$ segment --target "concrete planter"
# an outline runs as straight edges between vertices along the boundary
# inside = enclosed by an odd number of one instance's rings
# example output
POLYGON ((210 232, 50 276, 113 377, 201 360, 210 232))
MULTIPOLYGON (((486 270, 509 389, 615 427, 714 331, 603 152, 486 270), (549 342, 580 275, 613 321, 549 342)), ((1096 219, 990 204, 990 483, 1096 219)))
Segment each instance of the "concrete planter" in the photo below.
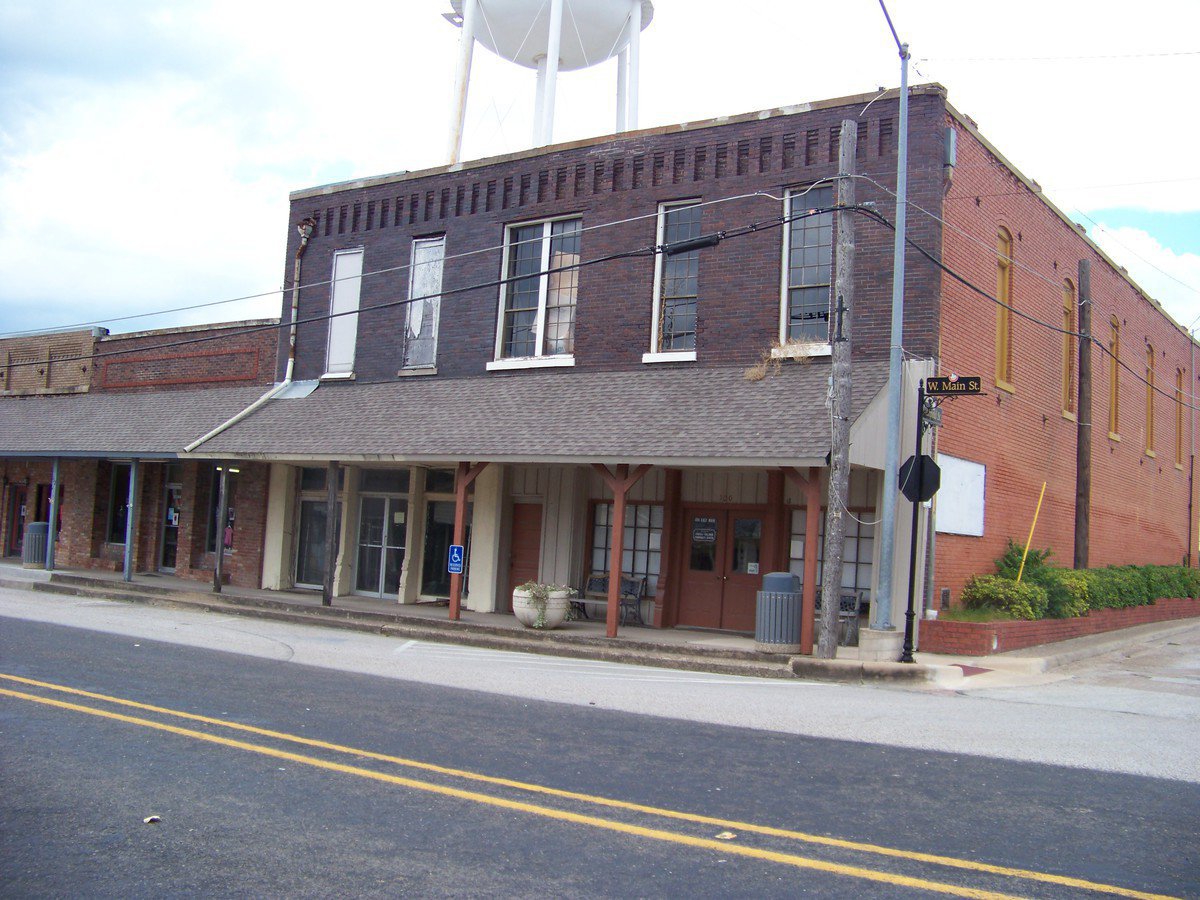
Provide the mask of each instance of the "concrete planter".
POLYGON ((512 603, 514 616, 527 628, 550 629, 557 628, 565 619, 570 606, 571 592, 566 590, 552 591, 547 599, 544 612, 538 607, 530 593, 519 588, 514 590, 512 603))

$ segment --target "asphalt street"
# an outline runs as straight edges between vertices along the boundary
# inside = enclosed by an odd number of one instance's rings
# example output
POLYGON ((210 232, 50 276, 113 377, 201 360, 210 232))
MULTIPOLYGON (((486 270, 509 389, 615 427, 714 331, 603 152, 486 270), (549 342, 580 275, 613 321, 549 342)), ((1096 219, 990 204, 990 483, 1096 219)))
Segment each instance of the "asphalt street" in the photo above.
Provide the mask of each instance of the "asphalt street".
MULTIPOLYGON (((1017 697, 970 697, 827 685, 786 684, 559 660, 524 668, 509 656, 288 626, 294 634, 258 633, 265 623, 95 603, 88 608, 109 620, 104 631, 16 617, 10 603, 0 623, 0 893, 6 896, 345 896, 659 896, 685 891, 694 896, 987 896, 1200 895, 1195 836, 1200 797, 1198 778, 1098 770, 1068 752, 1060 765, 815 736, 792 726, 774 729, 619 709, 626 693, 688 698, 697 706, 727 694, 708 719, 724 719, 733 705, 774 707, 787 721, 836 719, 851 733, 868 694, 882 706, 915 700, 908 726, 936 745, 939 719, 918 714, 939 704, 985 704, 1013 720, 1041 707, 1017 697), (388 676, 296 662, 320 647, 360 668, 387 668, 388 676), (574 692, 572 703, 524 696, 531 681, 574 692), (420 681, 397 669, 397 660, 430 673, 420 681), (449 670, 475 687, 432 681, 449 670)), ((1179 743, 1194 743, 1196 697, 1185 677, 1166 682, 1168 702, 1148 718, 1179 743)), ((1047 707, 1111 726, 1110 716, 1138 717, 1061 696, 1047 707)), ((1024 689, 1064 691, 1063 681, 1024 689)), ((1100 676, 1120 679, 1128 664, 1100 676)))

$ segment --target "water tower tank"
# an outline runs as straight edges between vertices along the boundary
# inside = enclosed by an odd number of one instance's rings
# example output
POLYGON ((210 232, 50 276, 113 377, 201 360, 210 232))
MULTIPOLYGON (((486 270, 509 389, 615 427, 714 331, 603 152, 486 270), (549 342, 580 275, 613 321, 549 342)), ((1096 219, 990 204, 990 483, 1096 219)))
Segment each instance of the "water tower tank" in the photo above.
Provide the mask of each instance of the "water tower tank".
MULTIPOLYGON (((631 7, 629 0, 563 0, 563 22, 559 52, 559 71, 582 69, 606 61, 624 49, 630 41, 631 7)), ((478 0, 484 23, 475 29, 475 40, 501 57, 528 68, 538 69, 540 59, 546 57, 550 33, 551 5, 547 0, 478 0)), ((643 31, 650 23, 654 12, 651 0, 640 0, 640 25, 643 31)), ((465 0, 451 0, 455 15, 463 16, 465 0)))
POLYGON ((652 0, 450 0, 453 11, 445 17, 462 29, 456 79, 450 140, 449 163, 459 162, 473 46, 477 41, 502 58, 537 71, 537 84, 533 142, 537 147, 552 141, 555 89, 558 72, 587 68, 617 56, 617 132, 636 128, 640 58, 640 32, 649 25, 654 13, 652 0))

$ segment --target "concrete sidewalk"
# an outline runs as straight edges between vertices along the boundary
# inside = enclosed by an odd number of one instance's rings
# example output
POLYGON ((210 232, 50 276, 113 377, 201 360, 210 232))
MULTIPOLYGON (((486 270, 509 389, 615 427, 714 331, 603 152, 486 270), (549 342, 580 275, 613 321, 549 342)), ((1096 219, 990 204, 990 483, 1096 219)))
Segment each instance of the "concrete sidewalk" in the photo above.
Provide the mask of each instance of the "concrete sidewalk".
POLYGON ((459 621, 449 621, 446 603, 403 605, 390 601, 354 596, 337 598, 331 607, 322 606, 320 593, 305 591, 284 592, 225 586, 218 595, 201 583, 159 574, 139 574, 126 583, 119 573, 38 570, 0 562, 0 588, 98 598, 364 631, 402 638, 659 667, 761 677, 805 679, 851 683, 886 682, 954 690, 995 684, 1005 676, 1034 676, 1063 664, 1129 647, 1173 630, 1200 626, 1200 622, 1170 622, 1142 626, 1008 653, 972 658, 916 653, 916 664, 860 660, 854 647, 839 647, 836 660, 758 652, 751 636, 682 628, 668 629, 623 626, 617 638, 607 639, 603 620, 571 621, 552 631, 526 630, 512 615, 463 610, 459 621))

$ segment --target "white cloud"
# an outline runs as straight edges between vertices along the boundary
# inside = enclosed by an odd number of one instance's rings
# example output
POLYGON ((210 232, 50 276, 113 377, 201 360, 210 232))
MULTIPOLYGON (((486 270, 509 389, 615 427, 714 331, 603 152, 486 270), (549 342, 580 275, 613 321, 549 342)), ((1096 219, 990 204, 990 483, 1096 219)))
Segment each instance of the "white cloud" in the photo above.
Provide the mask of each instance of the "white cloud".
POLYGON ((1195 327, 1200 316, 1200 253, 1178 253, 1164 246, 1147 232, 1133 228, 1108 228, 1101 222, 1102 227, 1091 230, 1092 239, 1113 259, 1128 270, 1129 275, 1181 325, 1195 327))

